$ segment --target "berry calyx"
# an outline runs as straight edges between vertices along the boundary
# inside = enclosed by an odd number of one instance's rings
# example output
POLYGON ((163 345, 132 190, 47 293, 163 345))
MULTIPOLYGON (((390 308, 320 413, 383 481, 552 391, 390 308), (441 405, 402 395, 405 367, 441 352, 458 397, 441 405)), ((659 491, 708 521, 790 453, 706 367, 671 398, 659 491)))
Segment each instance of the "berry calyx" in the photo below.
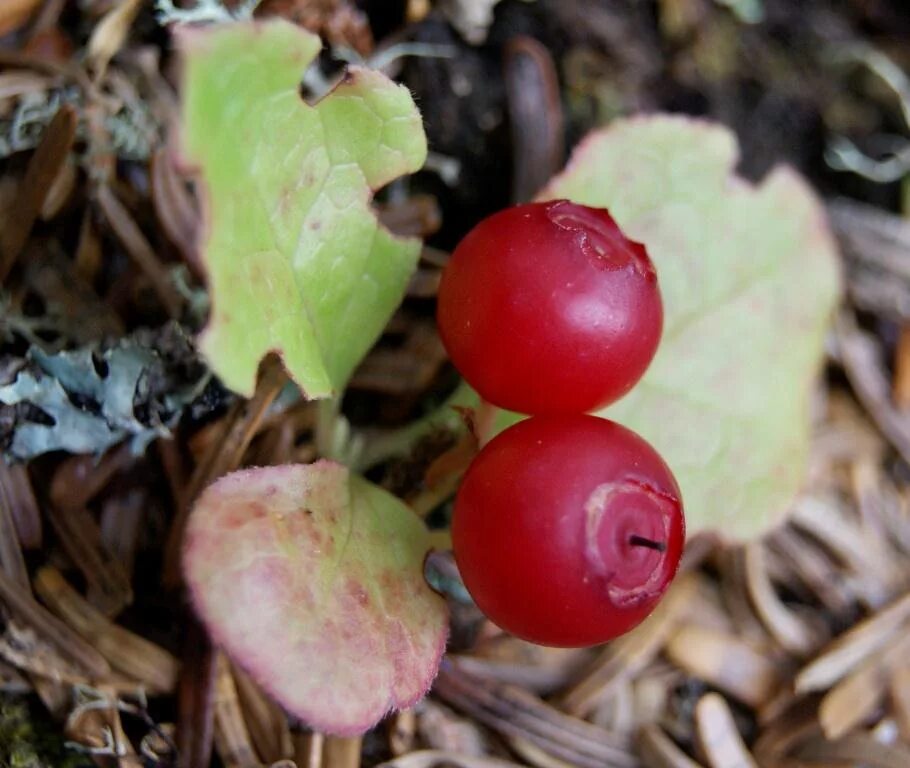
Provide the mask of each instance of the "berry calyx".
POLYGON ((684 519, 680 492, 672 473, 654 449, 641 437, 614 422, 587 415, 534 416, 503 431, 481 450, 466 473, 456 497, 452 527, 454 555, 465 585, 480 609, 497 625, 516 636, 543 645, 574 647, 602 643, 631 630, 652 611, 676 574, 684 543, 684 519))
POLYGON ((438 293, 437 321, 443 343, 456 367, 479 395, 496 406, 526 414, 577 413, 598 409, 621 397, 639 380, 655 354, 660 339, 663 315, 656 273, 643 245, 626 238, 608 212, 562 200, 511 207, 482 220, 459 244, 445 270, 438 293))

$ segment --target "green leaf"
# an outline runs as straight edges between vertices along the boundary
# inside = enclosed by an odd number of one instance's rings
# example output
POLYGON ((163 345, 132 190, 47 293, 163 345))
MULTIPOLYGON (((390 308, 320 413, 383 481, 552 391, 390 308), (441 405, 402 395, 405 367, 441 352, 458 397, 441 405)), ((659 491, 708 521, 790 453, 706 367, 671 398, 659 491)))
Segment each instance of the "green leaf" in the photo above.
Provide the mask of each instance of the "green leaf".
POLYGON ((372 190, 424 164, 426 143, 419 114, 408 91, 376 71, 352 67, 339 85, 313 108, 298 95, 302 74, 320 50, 319 38, 289 23, 276 20, 184 31, 178 37, 185 61, 183 143, 186 159, 199 168, 206 226, 203 248, 212 298, 211 321, 202 338, 202 349, 225 384, 241 394, 252 395, 259 361, 269 351, 279 352, 290 374, 311 399, 336 394, 377 337, 402 297, 419 252, 419 241, 394 237, 378 223, 369 205, 372 190))
POLYGON ((660 116, 619 121, 583 141, 565 171, 549 184, 542 196, 607 207, 628 235, 644 243, 657 267, 665 308, 664 334, 656 358, 640 383, 623 400, 601 413, 638 431, 660 451, 678 478, 686 507, 688 530, 715 529, 734 538, 753 536, 764 530, 784 512, 803 482, 808 452, 811 390, 823 357, 823 339, 841 286, 835 247, 820 204, 805 181, 792 170, 780 167, 756 187, 733 175, 738 151, 732 133, 718 125, 684 118, 660 116))
POLYGON ((310 465, 292 465, 240 471, 223 477, 205 491, 194 508, 188 526, 183 560, 186 579, 198 611, 216 642, 290 712, 323 732, 347 735, 364 732, 391 710, 412 705, 427 691, 435 675, 445 643, 448 622, 444 600, 430 589, 423 576, 423 561, 430 547, 429 535, 421 520, 399 500, 334 462, 323 461, 310 465))

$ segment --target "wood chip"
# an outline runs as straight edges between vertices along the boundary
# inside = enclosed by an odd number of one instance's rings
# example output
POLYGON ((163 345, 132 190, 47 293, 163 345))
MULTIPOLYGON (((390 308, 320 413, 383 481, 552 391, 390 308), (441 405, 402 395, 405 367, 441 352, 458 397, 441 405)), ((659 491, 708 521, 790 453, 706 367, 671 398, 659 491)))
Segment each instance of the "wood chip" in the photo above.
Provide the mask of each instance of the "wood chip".
POLYGON ((719 694, 711 693, 700 698, 695 710, 695 721, 696 733, 701 751, 709 768, 759 768, 747 749, 737 728, 733 716, 727 703, 719 694))
POLYGON ((727 693, 748 706, 757 709, 767 702, 780 686, 781 682, 775 662, 741 637, 708 629, 690 624, 683 624, 669 640, 665 649, 666 656, 690 674, 727 693))

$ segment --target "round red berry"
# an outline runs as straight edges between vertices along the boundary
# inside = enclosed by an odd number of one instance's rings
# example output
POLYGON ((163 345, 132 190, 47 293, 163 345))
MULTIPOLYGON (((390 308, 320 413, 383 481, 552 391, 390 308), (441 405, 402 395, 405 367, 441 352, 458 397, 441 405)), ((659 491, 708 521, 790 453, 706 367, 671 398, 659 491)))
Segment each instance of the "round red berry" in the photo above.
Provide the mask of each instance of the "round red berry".
POLYGON ((480 609, 498 626, 519 637, 538 644, 569 647, 599 644, 631 630, 653 610, 677 571, 684 543, 684 520, 680 492, 672 474, 657 452, 639 435, 611 421, 583 414, 532 417, 505 430, 482 449, 467 471, 456 497, 452 527, 454 555, 465 585, 480 609))
POLYGON ((562 201, 518 205, 485 218, 460 242, 444 272, 438 295, 437 321, 443 343, 456 367, 481 396, 498 407, 529 414, 584 412, 600 408, 622 396, 639 380, 655 354, 660 339, 663 314, 656 273, 643 245, 626 238, 607 211, 562 201))

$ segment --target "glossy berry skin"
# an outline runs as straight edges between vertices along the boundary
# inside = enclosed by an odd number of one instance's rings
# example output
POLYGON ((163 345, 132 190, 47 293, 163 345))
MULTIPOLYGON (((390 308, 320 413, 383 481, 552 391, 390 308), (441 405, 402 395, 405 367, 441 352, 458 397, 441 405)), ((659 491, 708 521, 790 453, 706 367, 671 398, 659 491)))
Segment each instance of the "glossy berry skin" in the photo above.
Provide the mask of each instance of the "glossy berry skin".
POLYGON ((526 414, 579 413, 602 407, 622 396, 639 380, 655 354, 661 336, 663 313, 656 273, 643 245, 627 239, 607 211, 561 201, 512 206, 483 220, 458 244, 444 272, 438 294, 437 322, 443 343, 457 369, 481 396, 496 406, 526 414))
POLYGON ((456 498, 452 528, 454 554, 465 585, 480 609, 497 625, 516 636, 541 645, 579 647, 605 642, 632 629, 651 612, 675 576, 684 544, 684 518, 679 489, 667 465, 643 438, 613 422, 585 414, 532 417, 503 431, 480 451, 465 475, 456 498))

